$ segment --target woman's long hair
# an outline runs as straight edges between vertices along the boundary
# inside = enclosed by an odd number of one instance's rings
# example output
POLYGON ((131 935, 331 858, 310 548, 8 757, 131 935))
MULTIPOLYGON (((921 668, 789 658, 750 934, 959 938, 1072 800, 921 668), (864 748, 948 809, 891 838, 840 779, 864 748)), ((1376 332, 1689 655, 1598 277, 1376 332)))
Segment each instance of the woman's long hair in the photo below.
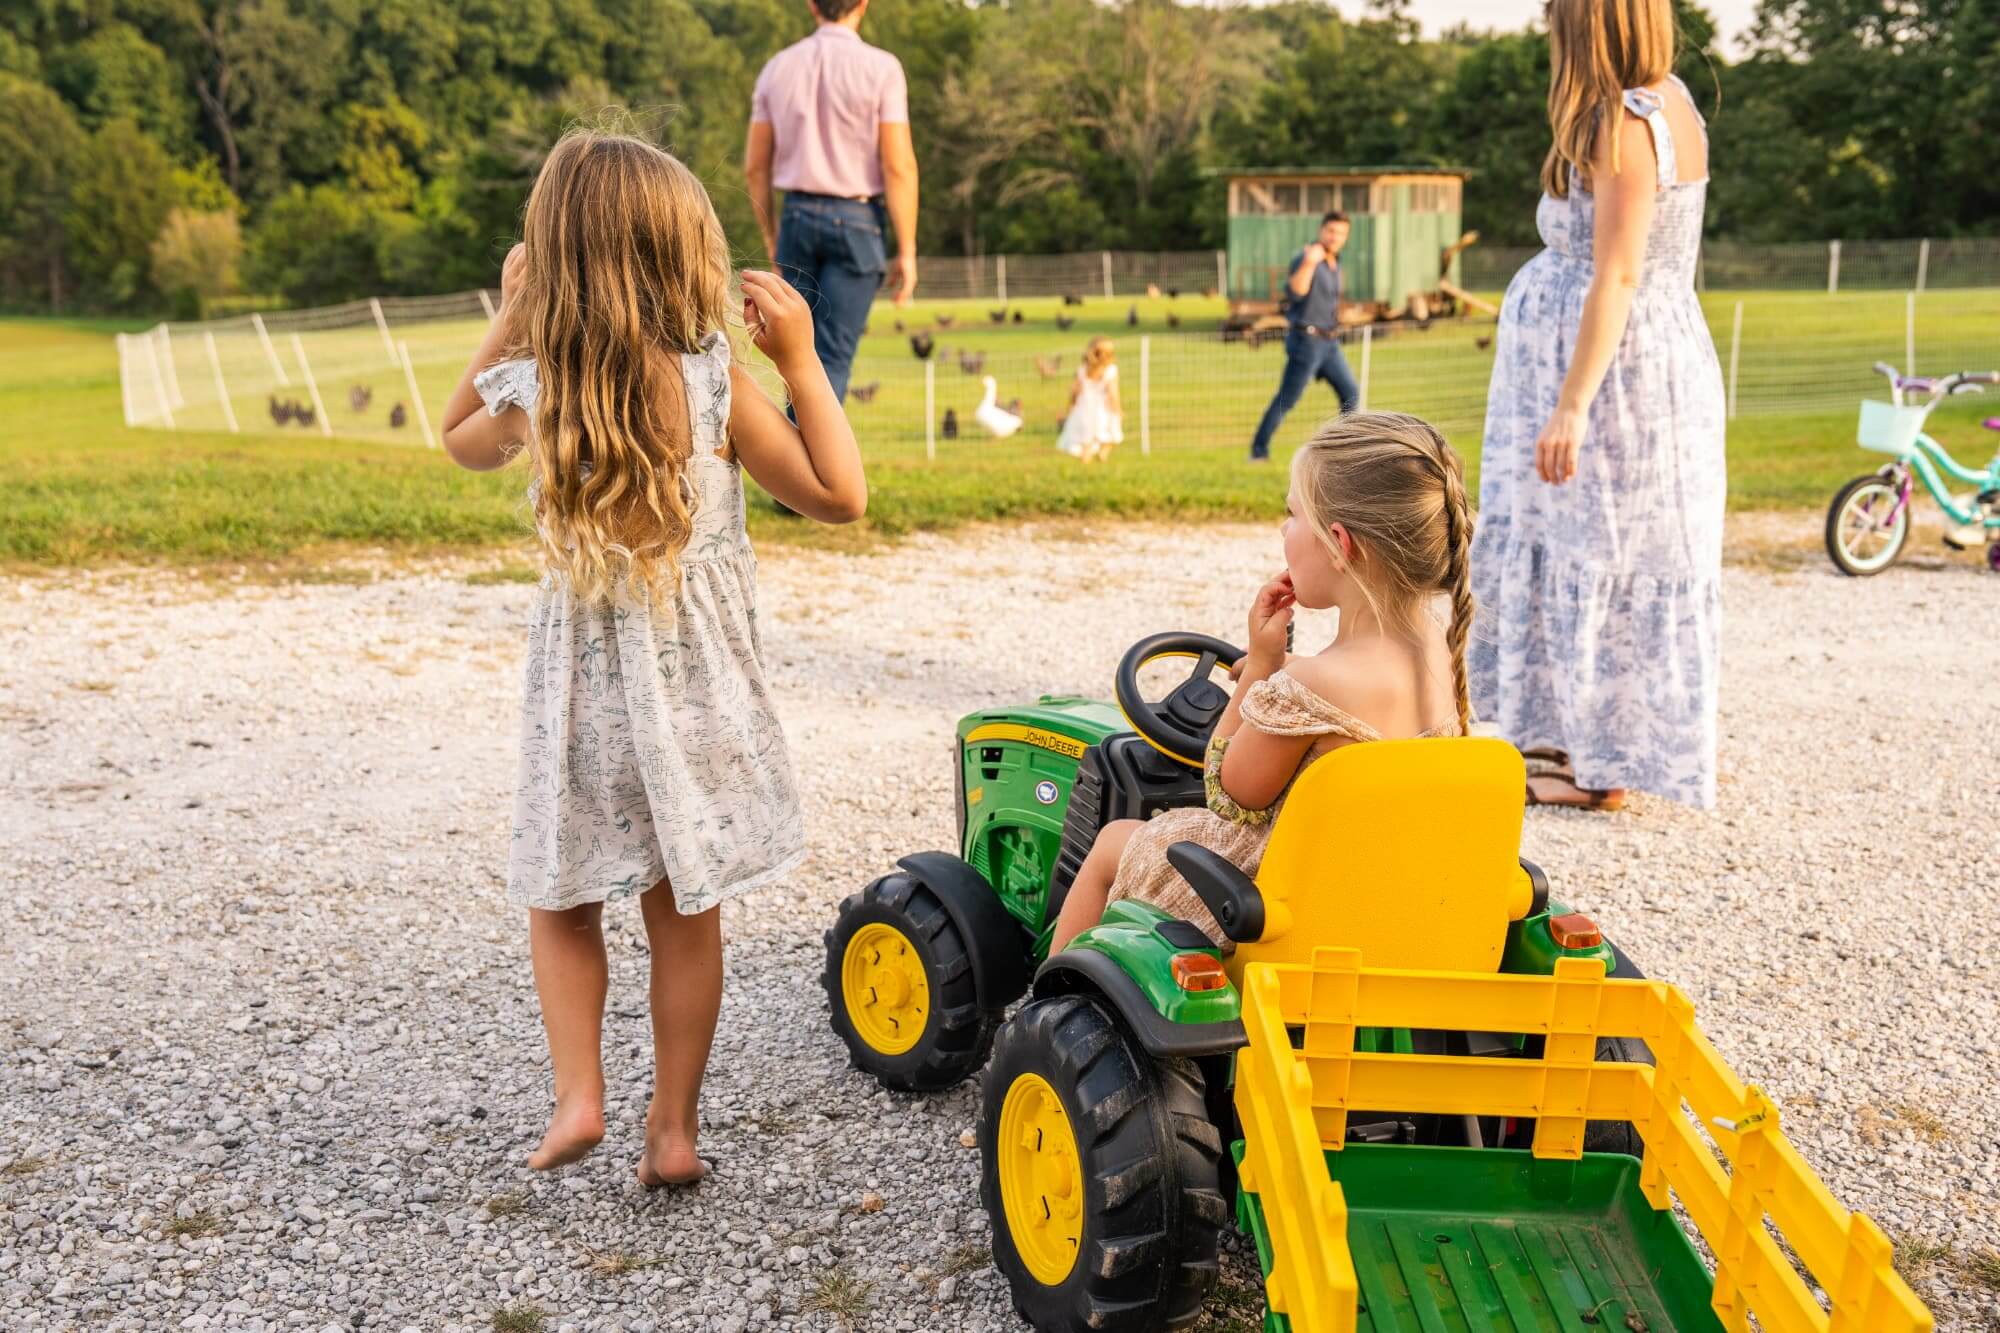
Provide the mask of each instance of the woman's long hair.
POLYGON ((1619 171, 1618 128, 1624 90, 1652 86, 1672 72, 1676 38, 1670 0, 1549 0, 1548 19, 1551 53, 1551 80, 1547 106, 1554 140, 1541 172, 1545 193, 1558 199, 1568 197, 1573 170, 1588 189, 1591 160, 1600 129, 1610 136, 1612 172, 1619 171))
POLYGON ((530 451, 538 487, 537 534, 545 562, 583 599, 606 598, 621 578, 656 595, 677 585, 679 557, 691 534, 695 491, 687 478, 693 436, 680 359, 725 325, 729 272, 726 240, 704 187, 679 160, 640 138, 575 129, 558 141, 537 178, 525 214, 526 264, 509 310, 518 353, 534 358, 541 381, 530 451))

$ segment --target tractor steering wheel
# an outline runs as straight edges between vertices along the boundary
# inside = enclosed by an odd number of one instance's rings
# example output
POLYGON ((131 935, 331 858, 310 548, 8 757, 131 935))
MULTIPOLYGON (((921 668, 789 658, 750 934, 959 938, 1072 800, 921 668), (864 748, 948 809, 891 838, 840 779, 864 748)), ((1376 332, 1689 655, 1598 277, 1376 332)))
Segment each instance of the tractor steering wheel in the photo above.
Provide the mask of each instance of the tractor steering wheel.
POLYGON ((1115 699, 1127 722, 1141 738, 1168 757, 1195 768, 1204 767, 1208 738, 1229 703, 1230 694, 1209 678, 1216 665, 1231 666, 1242 658, 1244 651, 1220 639, 1193 632, 1169 632, 1148 636, 1132 646, 1121 659, 1115 678, 1115 699), (1190 674, 1159 702, 1147 701, 1141 694, 1137 675, 1147 663, 1163 657, 1186 657, 1196 659, 1190 674))

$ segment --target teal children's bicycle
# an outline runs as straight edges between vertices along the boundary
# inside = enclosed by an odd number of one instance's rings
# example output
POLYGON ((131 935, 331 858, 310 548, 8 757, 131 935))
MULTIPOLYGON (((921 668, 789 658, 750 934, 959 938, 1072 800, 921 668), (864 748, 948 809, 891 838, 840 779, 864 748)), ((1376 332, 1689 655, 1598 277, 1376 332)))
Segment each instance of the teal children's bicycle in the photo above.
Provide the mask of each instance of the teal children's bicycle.
MULTIPOLYGON (((1924 428, 1930 412, 1948 396, 1984 391, 1982 386, 2000 384, 2000 372, 1960 372, 1938 378, 1905 376, 1879 361, 1873 368, 1890 381, 1892 402, 1863 401, 1856 436, 1861 447, 1894 456, 1894 462, 1845 484, 1834 497, 1827 515, 1824 540, 1834 565, 1849 576, 1873 575, 1888 567, 1902 552, 1909 534, 1914 481, 1917 477, 1950 521, 1945 543, 1961 551, 1985 546, 1988 567, 2000 573, 2000 449, 1982 471, 1961 466, 1924 428), (1947 487, 1954 484, 1972 487, 1969 495, 1954 496, 1947 487)), ((2000 417, 1988 417, 1984 428, 2000 432, 2000 417)))

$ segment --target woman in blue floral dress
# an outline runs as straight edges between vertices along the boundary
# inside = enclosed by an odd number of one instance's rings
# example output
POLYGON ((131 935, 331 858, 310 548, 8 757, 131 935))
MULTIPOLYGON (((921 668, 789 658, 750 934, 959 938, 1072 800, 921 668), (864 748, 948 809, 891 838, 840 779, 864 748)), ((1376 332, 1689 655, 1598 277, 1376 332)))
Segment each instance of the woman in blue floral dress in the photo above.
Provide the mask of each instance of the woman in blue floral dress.
POLYGON ((1704 808, 1714 805, 1726 401, 1713 343, 1694 289, 1707 181, 1706 132, 1684 85, 1670 73, 1674 42, 1670 0, 1552 0, 1552 147, 1537 222, 1547 247, 1517 273, 1504 299, 1484 437, 1479 522, 1471 561, 1481 620, 1468 657, 1475 707, 1536 763, 1531 801, 1615 810, 1631 787, 1704 808))

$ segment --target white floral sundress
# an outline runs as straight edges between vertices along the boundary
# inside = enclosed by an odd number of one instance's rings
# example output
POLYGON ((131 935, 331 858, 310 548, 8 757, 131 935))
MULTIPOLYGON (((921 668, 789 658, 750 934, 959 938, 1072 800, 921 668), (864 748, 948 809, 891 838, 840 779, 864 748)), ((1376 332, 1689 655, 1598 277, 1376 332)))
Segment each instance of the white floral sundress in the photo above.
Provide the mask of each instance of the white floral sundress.
MULTIPOLYGON (((522 719, 522 755, 514 810, 508 880, 509 900, 530 908, 557 910, 638 894, 667 879, 679 913, 692 916, 793 871, 805 855, 803 817, 793 769, 763 673, 755 606, 755 558, 746 534, 739 465, 724 450, 731 397, 729 345, 719 330, 682 361, 694 445, 684 483, 694 501, 693 532, 682 556, 680 588, 665 604, 623 588, 608 602, 580 601, 554 573, 543 578, 531 609, 522 719)), ((535 364, 526 359, 501 362, 478 374, 474 385, 494 416, 511 405, 531 412, 540 386, 535 364)))
POLYGON ((1504 298, 1484 436, 1479 517, 1470 565, 1480 613, 1467 659, 1474 707, 1518 747, 1567 750, 1579 785, 1589 789, 1634 788, 1707 809, 1715 804, 1722 542, 1725 492, 1725 397, 1715 349, 1694 288, 1707 181, 1678 182, 1675 147, 1658 92, 1625 91, 1623 105, 1651 129, 1658 161, 1658 200, 1630 318, 1612 365, 1590 408, 1575 478, 1561 487, 1544 484, 1535 473, 1535 440, 1555 408, 1575 344, 1593 268, 1594 200, 1579 187, 1562 201, 1544 195, 1536 219, 1546 247, 1516 274, 1504 298))

